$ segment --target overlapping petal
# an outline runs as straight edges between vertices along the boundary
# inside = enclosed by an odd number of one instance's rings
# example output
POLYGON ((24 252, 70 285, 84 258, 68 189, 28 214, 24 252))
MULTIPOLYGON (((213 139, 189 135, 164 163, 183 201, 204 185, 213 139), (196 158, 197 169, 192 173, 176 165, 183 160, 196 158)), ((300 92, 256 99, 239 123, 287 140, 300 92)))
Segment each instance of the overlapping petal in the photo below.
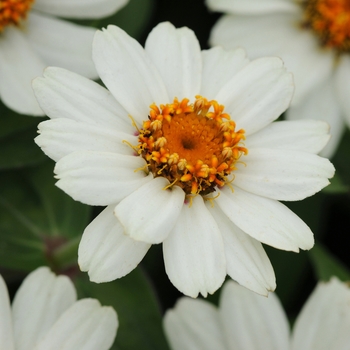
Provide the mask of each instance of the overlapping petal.
POLYGON ((206 207, 201 196, 197 196, 192 199, 192 205, 187 204, 182 206, 182 210, 177 223, 167 238, 163 243, 163 252, 166 272, 170 280, 176 288, 186 295, 196 298, 199 293, 206 297, 208 293, 212 294, 220 287, 224 280, 226 273, 226 261, 223 241, 218 225, 206 207))
POLYGON ((145 162, 141 157, 122 155, 116 153, 106 152, 80 151, 76 151, 64 157, 58 161, 54 170, 59 180, 56 185, 75 199, 87 204, 94 205, 107 205, 118 202, 141 186, 145 183, 153 179, 153 174, 148 176, 141 170, 135 172, 135 169, 141 169, 145 167, 145 162))
MULTIPOLYGON (((328 158, 333 156, 340 142, 344 129, 345 123, 341 111, 341 107, 337 99, 334 86, 332 81, 328 81, 316 88, 304 99, 303 103, 293 106, 287 110, 286 114, 287 120, 300 120, 307 121, 308 118, 326 121, 330 128, 330 139, 325 148, 320 148, 316 153, 321 151, 321 155, 328 158)), ((310 141, 315 141, 313 137, 310 137, 310 141)), ((315 132, 320 129, 315 128, 315 132)))
POLYGON ((1 275, 0 276, 0 349, 15 350, 14 344, 13 333, 13 326, 12 315, 10 305, 10 301, 6 285, 1 275))
POLYGON ((350 337, 349 333, 350 323, 350 290, 348 286, 335 278, 326 284, 321 282, 313 292, 307 301, 297 319, 293 331, 291 350, 305 350, 314 349, 323 350, 334 349, 345 350, 349 345, 350 337), (345 348, 338 341, 344 341, 346 338, 345 348))
POLYGON ((96 83, 88 79, 77 74, 61 68, 50 67, 44 70, 44 77, 34 79, 33 84, 34 91, 40 105, 46 113, 51 119, 60 118, 67 118, 95 125, 100 125, 117 130, 131 133, 135 130, 127 117, 127 113, 113 97, 110 92, 96 83))
POLYGON ((259 0, 258 2, 255 0, 234 0, 236 1, 228 0, 207 0, 206 2, 209 8, 216 11, 233 13, 250 14, 258 14, 274 12, 296 12, 298 9, 296 5, 293 1, 287 0, 259 0))
POLYGON ((330 137, 329 132, 329 125, 322 121, 302 119, 293 118, 293 121, 281 121, 272 123, 253 135, 250 135, 248 139, 244 142, 248 150, 261 147, 273 149, 290 150, 317 154, 322 150, 329 141, 330 137))
POLYGON ((168 180, 162 177, 158 177, 140 187, 119 203, 116 207, 114 213, 124 228, 126 234, 135 240, 154 244, 163 242, 169 234, 178 220, 182 208, 184 204, 185 194, 183 190, 178 186, 174 186, 170 189, 164 189, 170 185, 168 180))
POLYGON ((168 310, 164 317, 164 328, 168 339, 173 350, 190 350, 194 349, 209 350, 227 350, 224 338, 217 309, 209 303, 200 299, 181 298, 172 310, 168 310))
POLYGON ((221 88, 216 97, 219 102, 225 106, 225 112, 229 114, 236 123, 238 129, 243 128, 247 136, 261 129, 276 119, 288 108, 293 94, 294 88, 293 79, 291 74, 286 72, 286 70, 281 59, 268 57, 254 60, 241 69, 236 75, 221 88))
POLYGON ((152 30, 148 36, 145 46, 145 50, 159 72, 166 87, 170 99, 176 97, 180 100, 184 98, 192 98, 199 92, 201 84, 201 73, 202 69, 201 62, 201 52, 199 43, 193 31, 185 27, 177 29, 171 24, 167 22, 158 25, 152 30))
POLYGON ((330 78, 333 68, 333 53, 324 49, 320 55, 319 46, 312 33, 306 31, 302 31, 294 24, 301 20, 301 14, 291 14, 275 13, 273 14, 266 14, 259 16, 225 16, 220 19, 214 27, 212 31, 210 41, 212 45, 221 45, 227 48, 235 48, 242 45, 247 51, 248 57, 255 58, 270 55, 282 57, 285 64, 289 71, 293 72, 296 88, 292 104, 302 103, 302 101, 310 91, 330 78))
POLYGON ((0 96, 5 105, 19 113, 24 114, 31 114, 37 116, 43 116, 44 114, 34 96, 31 85, 31 80, 35 77, 41 75, 46 65, 45 63, 32 48, 22 33, 14 27, 8 27, 0 37, 0 96))
POLYGON ((228 218, 243 231, 259 241, 280 249, 299 252, 299 248, 304 249, 311 249, 314 243, 313 235, 309 227, 296 215, 284 205, 277 201, 252 194, 243 190, 238 187, 234 187, 234 193, 229 188, 225 187, 220 190, 220 195, 215 201, 228 218))
POLYGON ((93 58, 95 65, 100 77, 116 99, 135 120, 141 124, 147 118, 149 111, 149 106, 153 103, 160 104, 170 102, 166 88, 159 73, 153 63, 139 43, 130 37, 121 29, 115 26, 109 26, 103 31, 98 31, 95 35, 93 45, 93 58))
POLYGON ((39 136, 35 138, 35 142, 40 146, 44 153, 56 161, 69 154, 76 151, 88 151, 111 152, 127 155, 133 155, 134 151, 130 146, 122 141, 126 141, 130 144, 137 144, 137 140, 135 136, 114 129, 110 129, 100 125, 95 125, 64 118, 57 118, 40 123, 38 127, 39 136))
POLYGON ((257 293, 267 296, 268 291, 273 291, 276 287, 275 275, 271 263, 260 242, 259 242, 242 231, 228 219, 215 204, 213 208, 209 203, 207 207, 217 223, 224 241, 227 274, 241 285, 257 293))
POLYGON ((229 281, 224 286, 220 300, 219 311, 228 349, 247 350, 245 349, 264 350, 289 350, 289 324, 280 302, 276 296, 271 292, 267 298, 265 298, 253 293, 234 283, 229 281))
POLYGON ((25 350, 32 349, 38 341, 51 327, 65 310, 67 310, 76 300, 76 292, 72 283, 66 276, 60 276, 56 277, 48 268, 44 267, 36 270, 26 278, 17 292, 12 305, 13 317, 15 346, 16 350, 25 350))
POLYGON ((82 271, 88 271, 91 280, 98 283, 103 282, 107 282, 122 277, 132 271, 140 262, 150 248, 151 244, 136 241, 124 234, 124 229, 113 214, 114 206, 109 206, 90 223, 85 230, 79 246, 78 255, 78 262, 82 271))
POLYGON ((117 315, 112 307, 101 307, 100 303, 94 299, 84 299, 77 302, 67 310, 66 310, 41 340, 35 349, 40 350, 75 350, 79 349, 90 350, 108 350, 113 343, 118 325, 117 315))
POLYGON ((94 34, 96 30, 90 27, 84 27, 69 22, 32 12, 30 12, 28 18, 25 33, 25 37, 29 40, 30 44, 45 63, 45 66, 60 66, 92 79, 97 79, 98 75, 92 61, 91 47, 94 34))
POLYGON ((217 94, 226 83, 241 69, 249 63, 249 59, 247 58, 245 50, 241 48, 234 50, 227 51, 220 47, 216 47, 212 49, 202 51, 203 70, 202 73, 202 84, 200 92, 201 95, 209 99, 216 99, 217 94))
POLYGON ((328 178, 333 177, 335 169, 329 160, 310 153, 291 150, 285 150, 261 148, 249 149, 249 154, 243 158, 244 164, 238 164, 238 168, 234 173, 234 184, 247 191, 265 197, 280 200, 294 201, 303 199, 316 193, 329 184, 328 178))
POLYGON ((129 0, 73 0, 75 1, 67 0, 36 0, 34 6, 35 9, 45 13, 51 14, 56 16, 60 16, 70 18, 80 19, 87 18, 97 18, 107 16, 112 14, 126 4, 129 0))

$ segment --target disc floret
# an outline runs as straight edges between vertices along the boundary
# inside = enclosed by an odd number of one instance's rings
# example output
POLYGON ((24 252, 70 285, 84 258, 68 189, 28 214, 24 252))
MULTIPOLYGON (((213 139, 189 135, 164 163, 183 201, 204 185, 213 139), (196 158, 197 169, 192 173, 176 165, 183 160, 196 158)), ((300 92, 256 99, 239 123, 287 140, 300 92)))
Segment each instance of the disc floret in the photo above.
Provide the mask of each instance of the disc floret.
POLYGON ((312 29, 318 37, 322 46, 335 49, 339 53, 350 52, 350 0, 308 0, 303 2, 305 9, 305 18, 303 22, 304 26, 312 29))
POLYGON ((176 185, 181 187, 187 195, 205 195, 214 191, 217 186, 221 187, 233 180, 228 176, 236 169, 235 165, 243 153, 247 155, 247 150, 242 143, 245 138, 245 131, 241 129, 237 131, 235 123, 224 110, 224 106, 213 100, 209 101, 201 96, 196 96, 195 102, 191 105, 189 99, 185 98, 180 101, 176 98, 169 104, 159 106, 151 104, 148 120, 144 121, 138 137, 139 143, 135 148, 139 154, 146 160, 148 168, 155 177, 162 176, 168 179, 171 185, 176 185))
POLYGON ((34 0, 2 0, 0 3, 0 32, 2 32, 6 26, 11 24, 14 25, 19 25, 20 21, 26 18, 28 12, 33 4, 34 0))

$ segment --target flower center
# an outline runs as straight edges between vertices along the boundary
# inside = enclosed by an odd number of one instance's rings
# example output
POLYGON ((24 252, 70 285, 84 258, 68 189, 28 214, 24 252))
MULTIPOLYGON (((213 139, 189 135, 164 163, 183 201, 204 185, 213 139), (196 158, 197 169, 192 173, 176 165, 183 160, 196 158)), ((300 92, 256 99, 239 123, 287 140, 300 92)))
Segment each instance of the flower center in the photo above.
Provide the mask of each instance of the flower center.
POLYGON ((315 32, 319 39, 322 46, 333 48, 339 53, 350 52, 350 0, 308 0, 302 2, 305 9, 305 19, 303 23, 303 26, 310 28, 315 32))
POLYGON ((0 0, 0 32, 2 32, 6 26, 11 24, 18 25, 21 20, 26 18, 27 13, 30 9, 34 0, 0 0))
POLYGON ((215 101, 210 101, 200 96, 196 96, 196 101, 192 105, 187 98, 179 102, 177 98, 170 104, 157 106, 154 104, 150 106, 150 114, 148 120, 143 122, 143 126, 139 133, 139 143, 135 148, 140 155, 146 160, 149 171, 156 177, 162 176, 168 179, 171 185, 169 187, 176 185, 181 187, 187 195, 194 195, 198 194, 205 195, 215 191, 216 186, 223 186, 231 182, 227 177, 235 169, 235 164, 242 154, 247 154, 247 149, 241 144, 245 137, 244 130, 235 131, 236 126, 228 114, 223 113, 224 107, 215 101))

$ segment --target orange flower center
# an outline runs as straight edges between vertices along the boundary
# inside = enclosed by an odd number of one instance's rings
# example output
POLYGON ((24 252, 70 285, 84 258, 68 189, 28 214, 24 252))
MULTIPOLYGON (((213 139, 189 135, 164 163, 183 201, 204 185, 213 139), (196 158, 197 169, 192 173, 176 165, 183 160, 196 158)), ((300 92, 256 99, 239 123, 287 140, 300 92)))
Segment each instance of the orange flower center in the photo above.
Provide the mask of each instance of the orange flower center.
POLYGON ((2 32, 6 26, 11 24, 18 25, 21 20, 26 18, 28 12, 33 4, 34 0, 0 0, 0 32, 2 32))
POLYGON ((143 127, 139 132, 139 143, 134 149, 146 160, 148 169, 156 177, 162 176, 168 179, 171 185, 169 187, 176 185, 181 187, 187 195, 194 195, 198 194, 205 195, 215 191, 215 187, 230 183, 228 176, 235 169, 235 164, 242 154, 247 154, 247 149, 241 144, 245 137, 244 130, 235 131, 235 123, 230 120, 230 115, 223 113, 224 107, 215 101, 210 101, 200 96, 196 96, 195 103, 189 104, 188 98, 178 102, 176 97, 172 103, 158 106, 154 104, 150 106, 151 110, 148 120, 143 123, 143 127))
POLYGON ((322 46, 336 49, 338 53, 350 52, 350 0, 308 0, 303 3, 305 8, 305 15, 304 26, 311 28, 315 32, 319 39, 322 46))

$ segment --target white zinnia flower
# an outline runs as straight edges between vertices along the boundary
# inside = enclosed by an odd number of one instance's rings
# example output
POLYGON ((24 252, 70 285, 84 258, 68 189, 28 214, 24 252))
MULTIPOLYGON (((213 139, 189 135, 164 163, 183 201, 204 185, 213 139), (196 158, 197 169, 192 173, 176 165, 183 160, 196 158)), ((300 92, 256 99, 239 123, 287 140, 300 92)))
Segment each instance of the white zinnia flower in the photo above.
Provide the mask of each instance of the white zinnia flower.
POLYGON ((77 19, 103 17, 111 14, 126 4, 127 0, 0 0, 0 97, 4 104, 18 113, 39 116, 44 115, 36 100, 31 87, 31 81, 34 77, 42 75, 43 69, 49 65, 61 66, 93 79, 98 77, 91 58, 91 44, 96 29, 77 25, 51 16, 51 15, 77 19))
POLYGON ((291 336, 287 317, 279 300, 273 292, 266 299, 242 287, 231 281, 227 282, 223 288, 218 308, 206 301, 199 299, 194 300, 183 296, 176 304, 174 309, 167 311, 164 320, 164 328, 172 350, 314 350, 348 350, 350 342, 350 291, 349 286, 333 277, 329 283, 320 282, 311 295, 302 309, 296 321, 291 336))
POLYGON ((227 48, 245 47, 249 56, 253 58, 269 55, 280 56, 284 61, 287 68, 294 74, 296 87, 295 94, 291 108, 287 112, 287 119, 296 119, 309 118, 327 121, 331 127, 332 138, 322 154, 329 157, 333 155, 343 134, 345 122, 350 126, 350 9, 349 0, 206 0, 210 9, 228 13, 219 20, 212 30, 210 41, 211 45, 222 45, 227 48))
POLYGON ((161 23, 148 36, 145 49, 118 27, 112 26, 96 33, 93 46, 93 58, 98 72, 109 91, 95 83, 63 69, 47 68, 43 78, 34 79, 33 86, 40 105, 52 120, 41 122, 36 142, 56 163, 57 185, 75 199, 91 205, 105 205, 109 206, 86 228, 79 247, 79 266, 95 282, 107 282, 126 275, 139 264, 152 244, 162 243, 166 271, 172 283, 183 293, 193 297, 215 292, 222 284, 227 274, 244 286, 264 295, 275 288, 275 275, 261 242, 286 250, 310 249, 314 244, 312 232, 300 219, 278 200, 300 200, 315 193, 328 184, 328 178, 333 176, 334 168, 329 161, 316 155, 324 146, 329 138, 327 124, 316 121, 303 121, 271 123, 288 107, 293 91, 292 77, 285 69, 280 58, 264 58, 249 62, 243 49, 228 51, 217 48, 201 52, 195 34, 187 28, 175 29, 170 23, 161 23))
POLYGON ((56 276, 46 267, 41 267, 29 274, 25 279, 16 294, 11 307, 6 286, 0 274, 0 350, 90 350, 107 350, 112 346, 117 330, 118 324, 117 315, 112 307, 102 307, 96 299, 84 299, 77 301, 76 291, 73 284, 67 276, 56 276))

